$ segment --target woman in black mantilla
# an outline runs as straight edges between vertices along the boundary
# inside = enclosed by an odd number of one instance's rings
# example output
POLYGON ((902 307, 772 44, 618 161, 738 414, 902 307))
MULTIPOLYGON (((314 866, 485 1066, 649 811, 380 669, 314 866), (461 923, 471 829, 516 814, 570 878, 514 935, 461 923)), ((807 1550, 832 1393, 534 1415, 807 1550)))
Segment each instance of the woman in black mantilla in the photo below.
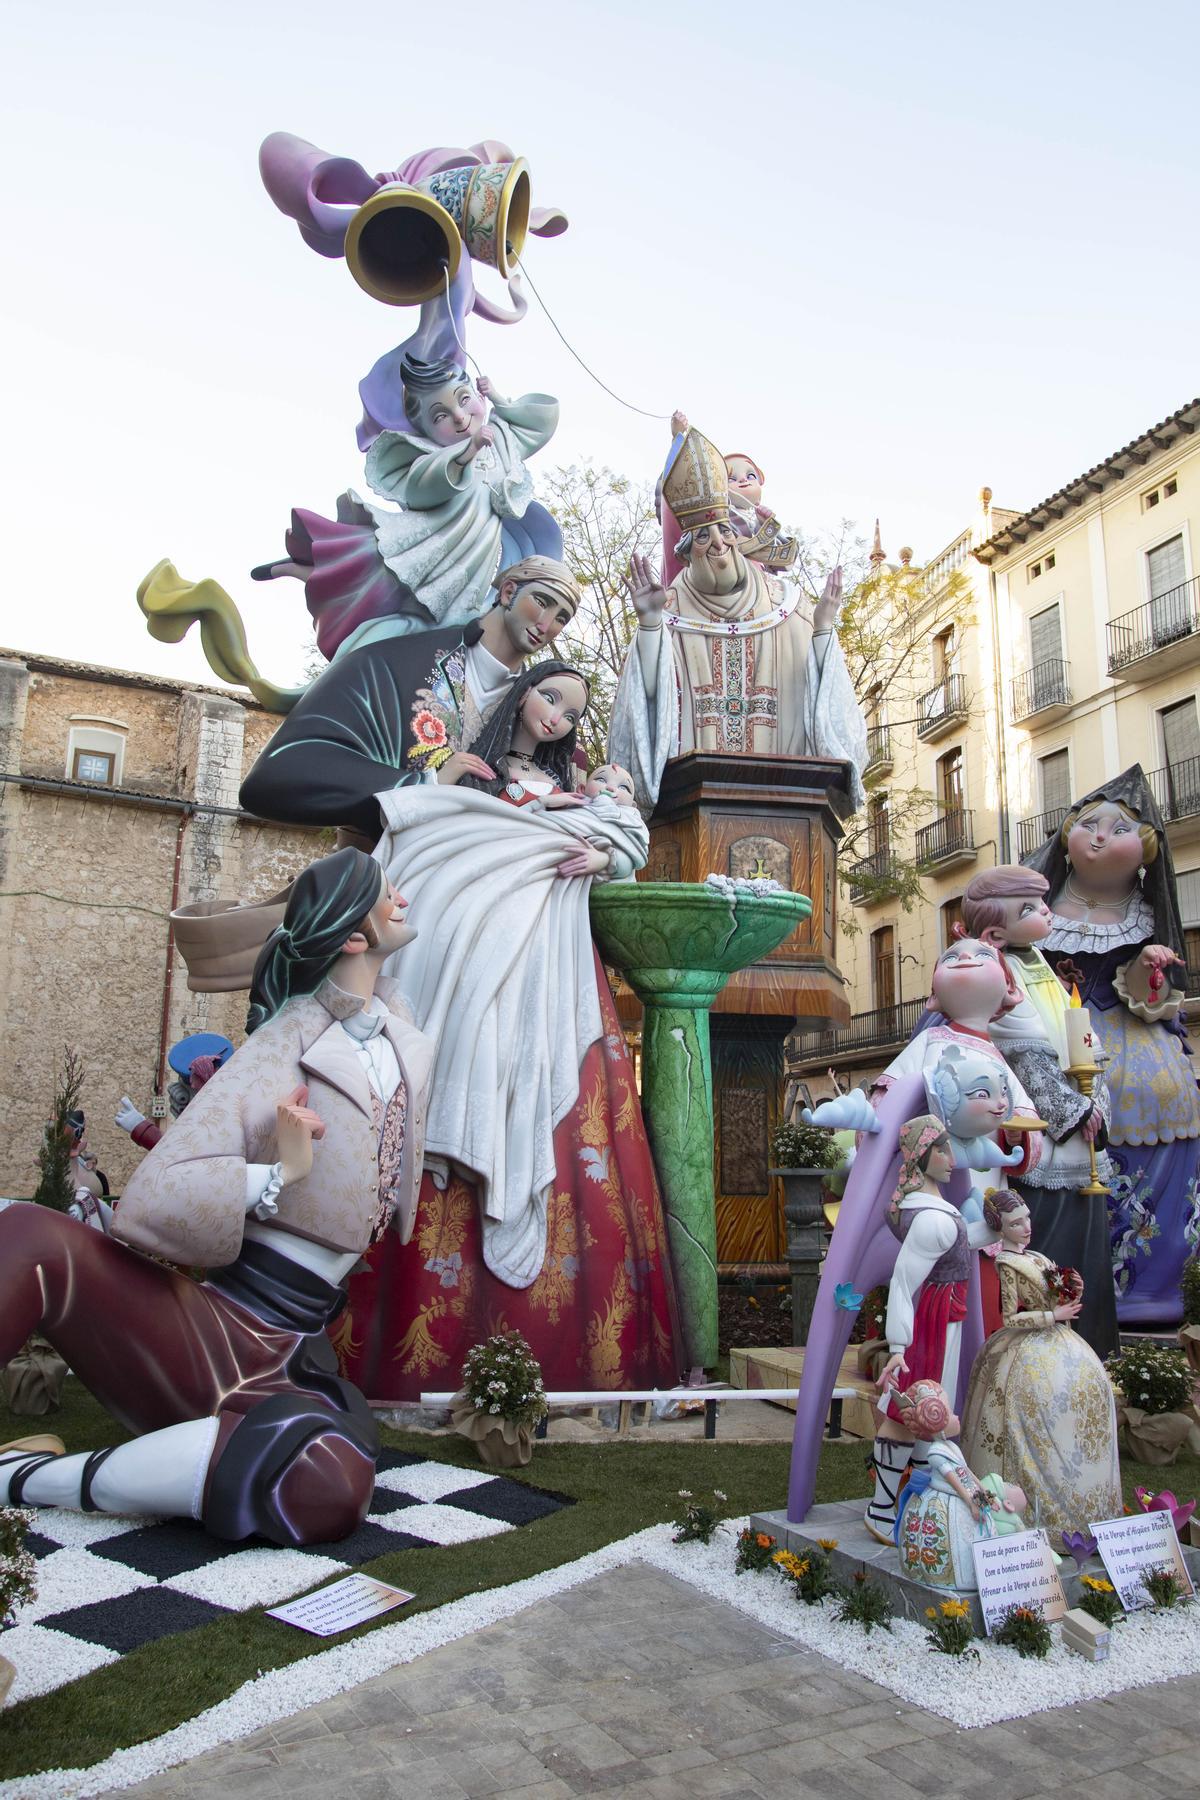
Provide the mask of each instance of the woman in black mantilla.
MULTIPOLYGON (((1115 1171, 1108 1208, 1113 1268, 1121 1323, 1170 1325, 1182 1316, 1179 1286, 1182 1264, 1200 1240, 1200 1101, 1181 1018, 1183 943, 1173 864, 1161 816, 1140 766, 1134 765, 1074 803, 1057 835, 1025 861, 1047 877, 1054 921, 1042 951, 1066 987, 1077 986, 1100 1041, 1111 1100, 1109 1148, 1115 1171)), ((1039 1215, 1034 1231, 1040 1248, 1053 1257, 1052 1234, 1039 1215)))

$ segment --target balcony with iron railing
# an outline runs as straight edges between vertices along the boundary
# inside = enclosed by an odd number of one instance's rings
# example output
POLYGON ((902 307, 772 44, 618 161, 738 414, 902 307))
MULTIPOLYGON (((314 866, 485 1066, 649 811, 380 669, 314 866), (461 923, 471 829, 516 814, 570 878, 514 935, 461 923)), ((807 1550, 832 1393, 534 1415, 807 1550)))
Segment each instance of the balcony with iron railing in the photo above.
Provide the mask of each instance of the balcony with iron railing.
POLYGON ((1057 833, 1069 810, 1069 806, 1059 806, 1017 822, 1018 854, 1023 859, 1031 854, 1057 833))
POLYGON ((1200 577, 1194 577, 1106 624, 1108 674, 1116 674, 1138 663, 1140 675, 1167 670, 1195 660, 1200 653, 1200 577))
POLYGON ((1069 663, 1059 657, 1042 661, 1011 679, 1011 717, 1014 725, 1038 715, 1058 715, 1072 705, 1069 663))
POLYGON ((887 725, 869 726, 867 733, 867 758, 863 773, 864 780, 874 777, 879 777, 889 772, 893 766, 893 756, 890 733, 890 729, 887 725))
POLYGON ((797 1038, 794 1056, 788 1059, 790 1068, 800 1069, 808 1065, 823 1066, 832 1059, 897 1050, 909 1041, 926 1006, 924 997, 889 1005, 853 1015, 846 1025, 827 1031, 797 1038))
POLYGON ((876 847, 865 857, 852 864, 848 871, 851 903, 856 904, 877 904, 893 896, 899 891, 900 883, 896 862, 889 843, 876 847))
POLYGON ((1164 818, 1168 823, 1200 817, 1200 756, 1182 759, 1157 770, 1151 771, 1146 778, 1164 818))
POLYGON ((942 869, 975 859, 977 854, 973 832, 973 815, 970 809, 952 808, 942 811, 934 821, 918 829, 915 835, 915 860, 922 870, 942 869))
POLYGON ((936 739, 965 721, 969 715, 969 694, 964 676, 953 674, 947 676, 936 686, 922 695, 918 702, 917 737, 926 741, 936 739))

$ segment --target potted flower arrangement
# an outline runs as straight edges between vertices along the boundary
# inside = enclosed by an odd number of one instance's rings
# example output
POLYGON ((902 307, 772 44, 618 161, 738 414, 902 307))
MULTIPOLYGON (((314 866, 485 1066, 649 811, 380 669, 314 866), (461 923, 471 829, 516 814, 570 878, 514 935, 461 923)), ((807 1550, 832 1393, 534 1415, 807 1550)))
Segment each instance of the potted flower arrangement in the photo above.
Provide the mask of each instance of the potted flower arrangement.
MULTIPOLYGON (((13 1508, 0 1508, 0 1633, 14 1622, 13 1613, 16 1606, 34 1599, 37 1590, 35 1559, 25 1546, 25 1536, 33 1514, 13 1508)), ((16 1672, 12 1662, 0 1654, 0 1706, 5 1699, 16 1672)))
POLYGON ((784 1190, 784 1211, 787 1230, 787 1251, 792 1283, 792 1342, 798 1345, 806 1342, 817 1290, 822 1250, 823 1194, 829 1171, 841 1167, 846 1155, 829 1130, 801 1123, 780 1125, 770 1142, 773 1164, 768 1173, 781 1179, 784 1190))
POLYGON ((513 1331, 490 1337, 470 1350, 462 1369, 462 1388, 450 1405, 454 1430, 473 1441, 482 1462, 493 1467, 525 1466, 532 1457, 533 1428, 547 1410, 540 1365, 522 1334, 513 1331))
POLYGON ((1134 1340, 1117 1355, 1107 1359, 1106 1367, 1117 1394, 1118 1433, 1121 1448, 1139 1461, 1153 1465, 1174 1463, 1195 1422, 1190 1409, 1194 1379, 1184 1351, 1147 1339, 1134 1340))

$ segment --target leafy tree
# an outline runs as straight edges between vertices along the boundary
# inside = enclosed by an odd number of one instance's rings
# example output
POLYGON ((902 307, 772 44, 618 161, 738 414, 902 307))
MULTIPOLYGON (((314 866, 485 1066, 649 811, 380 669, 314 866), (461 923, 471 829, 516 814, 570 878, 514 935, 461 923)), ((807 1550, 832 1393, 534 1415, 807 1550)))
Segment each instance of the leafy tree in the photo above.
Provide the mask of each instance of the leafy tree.
MULTIPOLYGON (((846 594, 837 630, 852 684, 867 718, 874 763, 864 774, 869 806, 849 822, 839 850, 839 884, 871 899, 895 898, 906 913, 923 898, 921 867, 905 848, 936 806, 935 797, 917 784, 889 771, 879 733, 919 722, 921 697, 933 687, 928 652, 932 629, 952 626, 958 636, 971 618, 971 583, 956 569, 931 589, 924 568, 911 564, 872 566, 865 542, 852 522, 844 520, 836 531, 810 536, 801 533, 797 572, 816 598, 831 567, 841 563, 846 594)), ((848 936, 862 929, 853 910, 844 907, 838 921, 848 936)))
POLYGON ((71 1131, 67 1115, 79 1109, 84 1082, 84 1070, 81 1058, 73 1048, 66 1046, 54 1091, 51 1116, 44 1129, 43 1140, 38 1152, 39 1182, 34 1197, 35 1202, 63 1211, 68 1209, 75 1197, 70 1174, 71 1131))
POLYGON ((603 758, 617 682, 637 619, 627 597, 627 576, 632 555, 654 553, 660 541, 651 490, 588 460, 554 470, 542 484, 539 496, 557 520, 564 538, 564 559, 578 579, 585 597, 573 624, 556 641, 555 654, 576 664, 591 682, 591 699, 580 732, 590 764, 603 758))

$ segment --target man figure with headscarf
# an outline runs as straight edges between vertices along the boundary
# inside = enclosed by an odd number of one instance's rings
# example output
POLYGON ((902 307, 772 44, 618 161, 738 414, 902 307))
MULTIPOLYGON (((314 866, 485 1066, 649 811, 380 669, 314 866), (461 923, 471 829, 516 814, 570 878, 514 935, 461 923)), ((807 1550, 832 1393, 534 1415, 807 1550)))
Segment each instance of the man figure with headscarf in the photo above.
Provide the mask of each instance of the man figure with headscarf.
POLYGON ((686 564, 666 591, 645 557, 633 558, 630 589, 640 625, 622 671, 613 710, 608 756, 634 773, 640 804, 654 806, 667 760, 692 750, 832 758, 849 763, 848 786, 856 808, 865 801, 860 772, 866 761, 866 727, 834 629, 841 592, 841 569, 833 571, 814 609, 798 584, 772 575, 743 555, 729 512, 728 472, 715 445, 693 428, 677 438, 662 484, 663 498, 684 532, 675 553, 686 564))
POLYGON ((385 618, 358 635, 354 648, 337 657, 301 697, 241 785, 241 805, 260 816, 285 823, 350 827, 373 845, 382 831, 376 794, 411 781, 431 778, 452 785, 468 774, 490 779, 493 773, 466 749, 531 657, 544 653, 574 617, 582 596, 565 564, 536 554, 501 572, 497 579, 497 602, 483 618, 465 625, 395 636, 385 618))

